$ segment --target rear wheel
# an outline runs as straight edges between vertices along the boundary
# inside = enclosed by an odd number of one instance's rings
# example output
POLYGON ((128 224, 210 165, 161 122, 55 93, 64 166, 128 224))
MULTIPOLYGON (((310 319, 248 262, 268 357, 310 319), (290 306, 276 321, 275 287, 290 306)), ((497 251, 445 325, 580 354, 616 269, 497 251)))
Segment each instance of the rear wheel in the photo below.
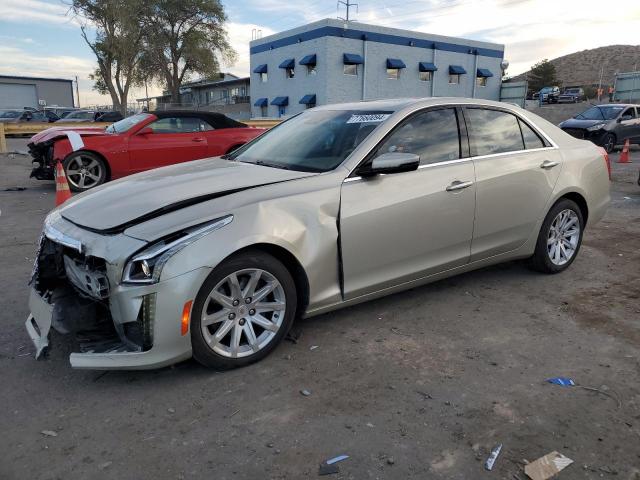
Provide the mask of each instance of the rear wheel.
POLYGON ((540 230, 534 254, 531 259, 531 268, 544 273, 558 273, 568 268, 575 259, 581 246, 584 224, 581 210, 575 202, 565 198, 557 202, 547 214, 540 230))
POLYGON ((101 157, 91 152, 79 151, 71 154, 64 160, 63 165, 67 179, 71 190, 78 192, 83 192, 104 183, 107 177, 106 165, 101 157))
POLYGON ((192 312, 191 337, 194 358, 203 365, 219 369, 227 369, 244 366, 262 359, 274 349, 290 329, 296 312, 296 289, 292 276, 284 265, 274 257, 260 251, 249 251, 226 260, 210 274, 198 293, 192 312))

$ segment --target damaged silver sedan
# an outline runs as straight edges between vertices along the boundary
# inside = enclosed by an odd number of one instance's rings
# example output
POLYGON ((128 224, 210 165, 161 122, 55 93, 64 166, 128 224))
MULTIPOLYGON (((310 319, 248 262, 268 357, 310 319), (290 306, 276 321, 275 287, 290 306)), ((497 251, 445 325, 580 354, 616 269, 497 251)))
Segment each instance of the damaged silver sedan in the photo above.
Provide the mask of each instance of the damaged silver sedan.
POLYGON ((231 154, 158 169, 122 179, 75 197, 47 216, 31 282, 30 315, 25 325, 40 355, 49 346, 51 329, 74 336, 78 347, 69 359, 73 367, 99 369, 142 369, 159 367, 193 357, 204 365, 222 369, 246 365, 265 357, 283 338, 296 318, 315 315, 481 267, 517 258, 529 258, 533 268, 550 274, 563 271, 576 259, 585 227, 602 218, 609 201, 608 158, 591 143, 575 139, 533 114, 507 104, 476 100, 435 98, 392 100, 318 107, 291 118, 231 154))

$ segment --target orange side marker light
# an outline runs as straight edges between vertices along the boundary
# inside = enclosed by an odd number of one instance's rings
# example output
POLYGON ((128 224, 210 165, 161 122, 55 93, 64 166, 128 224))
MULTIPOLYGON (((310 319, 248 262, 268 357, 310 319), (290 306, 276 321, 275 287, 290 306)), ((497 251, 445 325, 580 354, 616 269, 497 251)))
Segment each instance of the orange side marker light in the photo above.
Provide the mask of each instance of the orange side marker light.
POLYGON ((184 336, 189 332, 190 317, 191 307, 192 309, 193 300, 188 300, 184 305, 182 314, 181 325, 181 335, 184 336))

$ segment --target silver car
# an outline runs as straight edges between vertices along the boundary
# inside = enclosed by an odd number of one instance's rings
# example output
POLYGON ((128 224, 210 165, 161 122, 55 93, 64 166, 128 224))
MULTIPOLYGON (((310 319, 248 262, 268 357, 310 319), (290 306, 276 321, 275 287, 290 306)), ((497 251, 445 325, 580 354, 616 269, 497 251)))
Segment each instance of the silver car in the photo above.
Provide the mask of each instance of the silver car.
POLYGON ((575 139, 536 115, 505 103, 455 98, 434 98, 379 101, 315 107, 286 121, 227 156, 171 166, 131 176, 77 196, 48 215, 33 272, 27 328, 39 354, 48 347, 50 328, 75 335, 78 351, 70 356, 72 367, 96 369, 142 369, 159 367, 193 357, 204 365, 222 369, 246 365, 264 357, 278 345, 297 318, 313 316, 485 266, 514 259, 529 259, 534 269, 551 274, 565 270, 577 257, 585 227, 601 219, 610 200, 606 153, 589 142, 575 139))

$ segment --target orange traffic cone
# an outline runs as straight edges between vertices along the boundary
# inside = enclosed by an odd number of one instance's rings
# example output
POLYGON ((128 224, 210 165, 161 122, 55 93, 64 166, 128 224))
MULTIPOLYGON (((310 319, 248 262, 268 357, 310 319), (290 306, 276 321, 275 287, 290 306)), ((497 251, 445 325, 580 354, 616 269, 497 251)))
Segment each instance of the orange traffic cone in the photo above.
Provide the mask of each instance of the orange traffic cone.
POLYGON ((56 181, 56 206, 59 206, 67 200, 71 198, 71 194, 69 185, 66 178, 63 167, 59 159, 56 166, 56 173, 55 177, 56 181))
POLYGON ((630 163, 629 154, 629 140, 628 138, 625 142, 623 149, 617 162, 618 163, 630 163))

